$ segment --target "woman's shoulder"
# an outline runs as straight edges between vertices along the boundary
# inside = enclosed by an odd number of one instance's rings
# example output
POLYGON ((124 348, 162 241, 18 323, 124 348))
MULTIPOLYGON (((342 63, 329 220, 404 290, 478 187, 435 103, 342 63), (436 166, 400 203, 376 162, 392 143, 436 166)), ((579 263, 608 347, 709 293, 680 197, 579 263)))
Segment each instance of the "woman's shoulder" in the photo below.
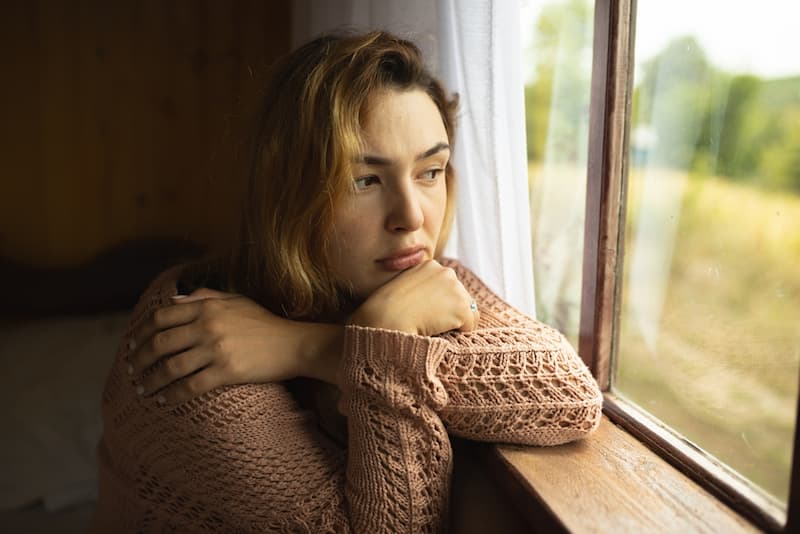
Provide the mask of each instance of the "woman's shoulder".
POLYGON ((188 294, 198 288, 203 287, 225 291, 219 261, 205 259, 192 262, 182 263, 168 267, 153 279, 141 295, 135 307, 132 316, 134 321, 138 318, 145 317, 154 310, 172 303, 170 297, 180 294, 188 294))
POLYGON ((185 265, 176 265, 166 269, 154 278, 142 293, 133 309, 129 325, 129 329, 134 327, 141 319, 146 317, 156 309, 160 308, 170 303, 170 298, 178 293, 178 284, 185 265))

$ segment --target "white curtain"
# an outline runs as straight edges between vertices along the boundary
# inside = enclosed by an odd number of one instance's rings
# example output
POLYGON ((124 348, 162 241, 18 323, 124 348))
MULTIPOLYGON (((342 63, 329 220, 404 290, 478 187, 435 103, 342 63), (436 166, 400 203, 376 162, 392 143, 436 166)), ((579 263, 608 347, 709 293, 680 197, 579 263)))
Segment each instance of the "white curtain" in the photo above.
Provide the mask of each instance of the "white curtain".
POLYGON ((522 53, 519 24, 520 8, 518 0, 406 0, 295 0, 293 7, 293 45, 297 46, 321 33, 338 29, 384 29, 414 41, 424 52, 429 65, 445 83, 448 90, 460 94, 459 126, 454 161, 458 175, 458 193, 456 219, 446 255, 458 258, 512 305, 534 317, 535 312, 525 134, 522 53))

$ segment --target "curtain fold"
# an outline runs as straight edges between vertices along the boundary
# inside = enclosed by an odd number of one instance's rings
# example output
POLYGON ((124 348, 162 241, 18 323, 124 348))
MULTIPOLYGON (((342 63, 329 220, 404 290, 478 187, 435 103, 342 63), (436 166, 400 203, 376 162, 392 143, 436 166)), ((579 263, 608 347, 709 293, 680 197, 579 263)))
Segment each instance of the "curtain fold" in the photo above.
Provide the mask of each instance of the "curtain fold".
POLYGON ((384 29, 414 41, 422 50, 430 67, 460 99, 457 141, 453 159, 457 174, 457 211, 452 234, 445 253, 459 259, 511 304, 527 314, 535 316, 535 307, 527 168, 522 53, 519 23, 520 7, 518 0, 411 0, 403 2, 384 0, 295 0, 293 7, 293 45, 297 46, 321 33, 341 29, 357 30, 384 29))

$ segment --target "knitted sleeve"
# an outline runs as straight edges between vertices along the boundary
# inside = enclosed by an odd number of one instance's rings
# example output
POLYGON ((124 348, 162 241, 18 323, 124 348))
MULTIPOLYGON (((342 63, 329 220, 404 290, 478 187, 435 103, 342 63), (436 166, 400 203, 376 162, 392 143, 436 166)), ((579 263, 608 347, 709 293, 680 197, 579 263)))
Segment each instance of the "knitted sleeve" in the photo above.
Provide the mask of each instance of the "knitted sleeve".
POLYGON ((339 405, 342 412, 348 419, 349 456, 346 491, 353 522, 358 532, 439 532, 447 515, 450 479, 452 467, 452 453, 447 431, 434 410, 443 407, 447 400, 446 392, 434 374, 447 346, 445 340, 365 327, 347 326, 345 336, 345 350, 340 372, 342 394, 339 405))
POLYGON ((439 413, 449 432, 468 439, 491 442, 503 442, 536 445, 555 445, 584 437, 599 425, 602 407, 602 394, 588 369, 566 339, 558 331, 523 314, 504 302, 470 271, 455 261, 445 260, 443 264, 453 268, 464 285, 477 301, 481 315, 477 329, 468 333, 450 332, 441 337, 449 342, 447 350, 436 372, 448 395, 448 403, 439 413))
MULTIPOLYGON (((349 415, 348 450, 344 450, 319 429, 314 413, 301 409, 283 383, 270 383, 223 387, 176 406, 162 407, 137 395, 121 350, 107 381, 102 400, 104 432, 98 447, 99 493, 93 526, 95 532, 431 532, 439 530, 446 517, 452 454, 445 428, 432 407, 441 407, 447 398, 434 373, 448 343, 442 340, 350 326, 346 328, 343 361, 340 371, 343 385, 340 408, 349 415)), ((174 276, 164 275, 155 283, 136 307, 129 329, 134 329, 153 309, 166 305, 175 290, 174 276)))

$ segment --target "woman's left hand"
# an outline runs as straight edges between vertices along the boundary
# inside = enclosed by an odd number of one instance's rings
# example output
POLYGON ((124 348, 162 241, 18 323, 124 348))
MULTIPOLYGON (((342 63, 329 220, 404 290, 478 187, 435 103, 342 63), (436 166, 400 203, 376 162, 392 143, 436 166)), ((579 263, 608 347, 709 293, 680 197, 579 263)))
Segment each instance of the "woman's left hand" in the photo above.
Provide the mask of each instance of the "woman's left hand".
POLYGON ((157 401, 161 404, 182 402, 222 385, 285 380, 297 376, 303 355, 303 333, 298 330, 298 323, 276 316, 252 300, 237 294, 226 293, 202 288, 185 297, 173 297, 174 304, 155 310, 149 319, 143 323, 128 341, 128 372, 132 375, 139 375, 164 357, 162 364, 143 376, 136 387, 139 395, 151 395, 158 393, 157 401))

